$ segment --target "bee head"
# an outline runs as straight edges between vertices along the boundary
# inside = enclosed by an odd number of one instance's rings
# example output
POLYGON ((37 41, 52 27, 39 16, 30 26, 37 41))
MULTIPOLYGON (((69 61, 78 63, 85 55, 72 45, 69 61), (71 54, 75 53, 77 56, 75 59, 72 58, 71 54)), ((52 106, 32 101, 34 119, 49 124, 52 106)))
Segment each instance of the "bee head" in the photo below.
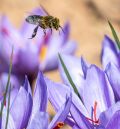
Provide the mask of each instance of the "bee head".
POLYGON ((28 18, 27 16, 25 20, 29 23, 33 22, 33 20, 32 16, 28 16, 28 18))
POLYGON ((60 26, 59 23, 60 25, 59 20, 58 18, 54 18, 53 23, 53 27, 57 30, 58 30, 60 26))

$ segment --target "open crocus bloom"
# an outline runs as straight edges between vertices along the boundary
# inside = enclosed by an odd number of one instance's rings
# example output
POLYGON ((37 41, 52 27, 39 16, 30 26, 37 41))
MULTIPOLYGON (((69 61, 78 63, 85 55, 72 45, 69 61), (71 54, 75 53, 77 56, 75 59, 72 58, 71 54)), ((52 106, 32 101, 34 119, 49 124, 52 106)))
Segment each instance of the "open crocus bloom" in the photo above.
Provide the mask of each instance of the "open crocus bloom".
MULTIPOLYGON (((15 88, 12 90, 11 91, 10 104, 10 108, 8 124, 8 129, 48 129, 56 129, 63 126, 64 120, 65 120, 68 113, 69 113, 69 109, 71 104, 71 96, 67 96, 65 103, 59 108, 59 110, 49 125, 48 118, 48 114, 46 111, 48 98, 47 100, 47 89, 46 84, 43 77, 42 73, 40 72, 38 75, 36 83, 34 92, 32 98, 32 94, 30 86, 28 81, 26 77, 25 81, 24 86, 21 86, 19 90, 15 88)), ((7 111, 7 105, 6 105, 4 107, 2 118, 2 126, 1 124, 2 129, 5 128, 6 117, 7 111)), ((8 103, 7 101, 6 99, 6 104, 8 103)))
MULTIPOLYGON (((0 25, 0 61, 2 65, 0 69, 1 72, 6 71, 8 70, 9 62, 9 57, 11 53, 11 46, 14 46, 13 63, 13 73, 17 74, 28 75, 32 75, 37 73, 39 69, 43 71, 51 70, 57 68, 58 64, 58 61, 57 56, 59 52, 65 53, 72 54, 75 52, 76 47, 76 43, 73 41, 69 40, 69 34, 70 30, 69 23, 67 23, 63 26, 64 34, 62 31, 59 35, 59 32, 50 34, 48 29, 46 36, 43 31, 40 27, 39 27, 37 35, 34 39, 28 39, 32 36, 33 31, 36 26, 28 23, 25 20, 20 30, 15 29, 10 23, 7 17, 3 15, 1 18, 0 25)), ((31 13, 38 15, 45 15, 45 13, 41 8, 37 8, 31 13)))
MULTIPOLYGON (((100 128, 107 128, 110 123, 110 121, 112 121, 117 118, 119 113, 118 113, 120 108, 119 105, 120 102, 116 103, 119 99, 116 100, 115 90, 113 90, 114 85, 113 87, 111 85, 113 81, 109 82, 110 78, 105 72, 96 66, 94 65, 89 65, 82 59, 84 58, 78 58, 71 56, 66 55, 62 55, 62 58, 69 72, 72 79, 75 84, 80 95, 82 99, 82 102, 81 100, 75 93, 73 89, 68 81, 66 76, 60 63, 60 73, 66 85, 55 83, 47 79, 46 80, 49 92, 49 98, 51 102, 54 106, 56 110, 60 107, 60 101, 62 104, 64 100, 67 93, 72 89, 72 104, 70 109, 70 113, 65 121, 73 127, 79 128, 82 129, 82 128, 87 129, 91 128, 91 129, 96 126, 97 129, 100 128), (103 122, 106 120, 106 123, 103 122), (102 117, 105 116, 106 114, 106 117, 102 117), (54 97, 57 96, 59 97, 54 97), (108 112, 110 113, 105 113, 108 112)), ((111 71, 108 71, 108 75, 109 73, 111 71)), ((117 84, 116 80, 115 83, 117 84)), ((118 123, 116 126, 117 127, 118 123)))

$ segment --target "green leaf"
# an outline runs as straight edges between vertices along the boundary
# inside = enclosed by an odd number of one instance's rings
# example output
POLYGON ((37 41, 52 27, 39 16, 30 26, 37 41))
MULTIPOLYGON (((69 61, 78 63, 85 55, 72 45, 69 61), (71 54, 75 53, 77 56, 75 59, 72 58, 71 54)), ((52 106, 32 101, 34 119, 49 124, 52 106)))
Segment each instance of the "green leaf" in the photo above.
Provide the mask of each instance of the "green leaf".
POLYGON ((9 118, 10 104, 10 100, 11 90, 11 83, 10 85, 10 89, 8 98, 8 102, 7 115, 6 122, 5 129, 7 129, 8 122, 9 118))
POLYGON ((12 51, 10 59, 10 63, 9 70, 8 78, 7 82, 4 96, 2 104, 1 104, 0 117, 2 117, 2 115, 4 104, 6 100, 7 90, 8 92, 8 87, 10 82, 10 78, 12 69, 12 65, 13 53, 13 48, 12 46, 12 51))
POLYGON ((78 91, 69 73, 66 66, 65 65, 62 59, 60 54, 58 54, 59 58, 65 73, 67 77, 67 78, 74 90, 74 91, 80 99, 82 102, 82 100, 78 91))
POLYGON ((110 27, 113 35, 114 39, 116 42, 119 49, 120 51, 120 41, 115 30, 113 26, 110 22, 109 20, 108 22, 110 27))

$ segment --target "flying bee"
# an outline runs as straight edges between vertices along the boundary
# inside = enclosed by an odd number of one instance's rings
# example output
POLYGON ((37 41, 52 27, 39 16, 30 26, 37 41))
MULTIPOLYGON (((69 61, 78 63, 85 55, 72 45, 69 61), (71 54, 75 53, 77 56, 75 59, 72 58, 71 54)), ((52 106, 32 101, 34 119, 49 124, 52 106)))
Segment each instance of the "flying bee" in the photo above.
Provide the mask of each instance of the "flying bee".
POLYGON ((31 15, 26 18, 26 22, 28 22, 28 23, 36 25, 36 26, 33 31, 32 35, 30 39, 34 38, 36 35, 39 27, 41 27, 42 28, 45 35, 46 35, 46 29, 50 29, 52 34, 52 29, 60 30, 58 29, 61 28, 63 32, 64 32, 64 31, 60 25, 60 23, 59 19, 48 14, 48 13, 42 6, 43 12, 44 10, 47 15, 45 16, 35 15, 31 15))

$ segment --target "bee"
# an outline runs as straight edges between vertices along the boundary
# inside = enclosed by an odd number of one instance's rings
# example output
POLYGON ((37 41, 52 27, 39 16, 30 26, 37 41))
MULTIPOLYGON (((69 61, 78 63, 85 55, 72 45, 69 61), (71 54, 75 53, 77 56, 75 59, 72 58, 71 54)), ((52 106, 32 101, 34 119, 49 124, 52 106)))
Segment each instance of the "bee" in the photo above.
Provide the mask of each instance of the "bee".
POLYGON ((33 31, 32 35, 30 39, 34 38, 36 35, 39 27, 43 29, 44 35, 46 35, 46 29, 50 29, 52 34, 52 29, 59 30, 60 27, 63 32, 65 31, 63 29, 60 25, 60 20, 57 18, 50 15, 49 14, 41 5, 41 7, 43 10, 47 15, 45 16, 36 15, 32 15, 28 16, 25 20, 27 20, 25 21, 31 24, 37 25, 36 26, 33 31))

